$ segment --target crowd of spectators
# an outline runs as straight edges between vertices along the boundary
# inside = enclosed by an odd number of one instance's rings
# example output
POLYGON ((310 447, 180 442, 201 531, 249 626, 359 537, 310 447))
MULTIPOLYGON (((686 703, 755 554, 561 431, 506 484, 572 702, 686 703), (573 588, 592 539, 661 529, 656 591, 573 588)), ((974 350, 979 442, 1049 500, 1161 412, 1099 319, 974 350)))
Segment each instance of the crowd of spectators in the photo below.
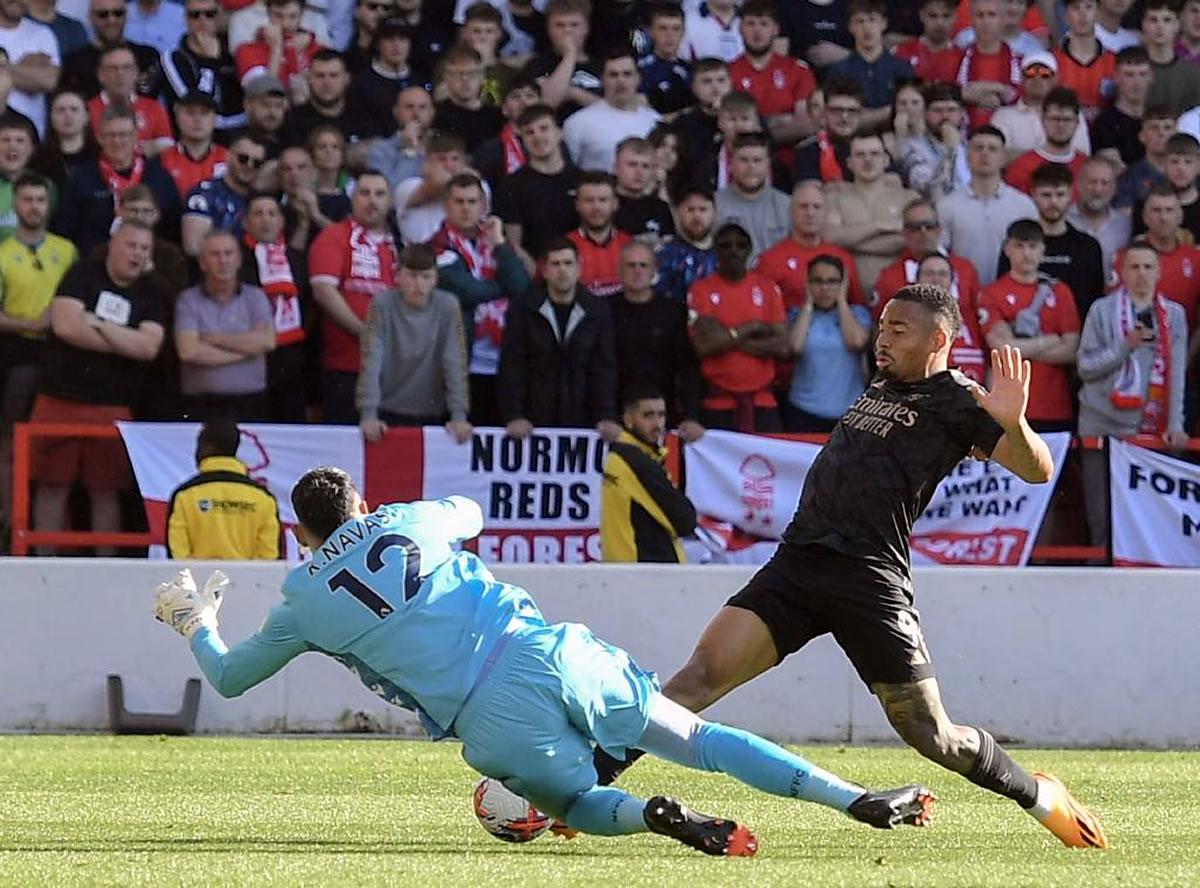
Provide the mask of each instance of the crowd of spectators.
MULTIPOLYGON (((956 294, 964 321, 951 364, 986 383, 986 348, 1015 342, 1034 363, 1030 415, 1037 429, 1152 436, 1179 447, 1200 418, 1195 362, 1200 284, 1200 0, 727 0, 136 0, 0 0, 0 450, 7 505, 8 439, 14 421, 198 420, 357 423, 370 441, 394 425, 443 424, 460 441, 483 423, 522 437, 538 426, 591 426, 613 441, 630 391, 662 394, 670 424, 692 441, 706 430, 827 432, 869 379, 872 330, 889 298, 907 282, 936 282, 956 294)), ((116 528, 113 494, 129 481, 121 454, 63 439, 35 448, 36 523, 59 527, 70 484, 87 487, 96 530, 116 528)))

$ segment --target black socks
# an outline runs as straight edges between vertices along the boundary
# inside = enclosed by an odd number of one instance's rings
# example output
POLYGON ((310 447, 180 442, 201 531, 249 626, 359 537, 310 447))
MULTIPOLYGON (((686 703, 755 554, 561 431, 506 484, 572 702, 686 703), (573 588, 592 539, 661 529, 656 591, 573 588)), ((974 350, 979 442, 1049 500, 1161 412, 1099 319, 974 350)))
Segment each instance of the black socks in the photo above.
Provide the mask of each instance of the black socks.
POLYGON ((1022 808, 1031 809, 1037 800, 1037 783, 1027 772, 1014 762, 1008 754, 986 730, 976 728, 980 743, 978 756, 970 771, 965 775, 970 781, 983 788, 1016 801, 1022 808))

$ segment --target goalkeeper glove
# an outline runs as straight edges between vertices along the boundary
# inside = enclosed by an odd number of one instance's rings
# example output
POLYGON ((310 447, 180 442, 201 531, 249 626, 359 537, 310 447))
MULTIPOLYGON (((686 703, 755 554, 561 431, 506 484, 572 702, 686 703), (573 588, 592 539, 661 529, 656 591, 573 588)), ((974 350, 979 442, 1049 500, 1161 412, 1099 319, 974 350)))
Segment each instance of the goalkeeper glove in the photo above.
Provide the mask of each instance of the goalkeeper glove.
POLYGON ((213 572, 202 589, 198 589, 189 569, 183 568, 171 581, 160 584, 156 589, 154 607, 155 617, 188 639, 202 626, 215 630, 217 626, 217 612, 223 599, 223 593, 229 582, 228 577, 219 570, 213 572))

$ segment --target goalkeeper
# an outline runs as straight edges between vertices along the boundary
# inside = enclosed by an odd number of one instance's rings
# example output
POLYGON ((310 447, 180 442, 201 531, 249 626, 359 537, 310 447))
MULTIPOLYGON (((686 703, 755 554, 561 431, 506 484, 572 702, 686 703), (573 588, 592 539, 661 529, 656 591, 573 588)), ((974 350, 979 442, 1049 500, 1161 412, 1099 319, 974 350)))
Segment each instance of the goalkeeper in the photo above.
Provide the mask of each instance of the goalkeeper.
POLYGON ((547 624, 526 590, 497 581, 477 556, 451 547, 480 533, 483 517, 477 504, 463 497, 385 506, 371 514, 344 470, 318 467, 301 478, 292 492, 299 542, 312 550, 312 560, 293 569, 284 581, 282 597, 255 635, 228 649, 217 631, 217 614, 224 577, 218 573, 199 591, 187 570, 156 590, 155 616, 185 636, 204 675, 221 696, 234 697, 265 680, 298 655, 312 650, 333 657, 355 673, 366 686, 391 703, 414 710, 434 738, 461 737, 464 760, 575 830, 604 835, 658 832, 711 855, 750 856, 757 842, 744 824, 699 814, 663 795, 644 802, 617 788, 597 786, 592 744, 619 758, 632 746, 694 769, 725 773, 764 792, 821 803, 878 828, 927 824, 934 797, 922 786, 870 793, 751 733, 704 720, 661 695, 655 675, 641 670, 625 652, 600 640, 578 623, 547 624))

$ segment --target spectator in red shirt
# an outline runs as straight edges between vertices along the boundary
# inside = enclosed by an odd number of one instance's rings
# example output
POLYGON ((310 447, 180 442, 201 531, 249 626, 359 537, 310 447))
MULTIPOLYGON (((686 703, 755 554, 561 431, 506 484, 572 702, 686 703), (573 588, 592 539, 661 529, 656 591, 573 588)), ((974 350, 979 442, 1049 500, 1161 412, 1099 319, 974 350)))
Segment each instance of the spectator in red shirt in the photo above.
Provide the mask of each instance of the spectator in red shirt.
MULTIPOLYGON (((879 318, 887 302, 904 286, 914 283, 934 283, 948 290, 958 300, 961 322, 958 337, 951 348, 950 365, 981 384, 985 382, 987 367, 983 336, 978 321, 979 278, 974 266, 965 258, 944 253, 939 246, 942 230, 934 204, 924 197, 908 203, 903 212, 904 251, 897 261, 883 269, 876 281, 871 300, 871 307, 875 320, 879 318), (924 259, 935 255, 945 259, 945 280, 920 280, 924 259)), ((941 266, 934 266, 934 273, 941 272, 941 266)))
POLYGON ((778 287, 765 276, 746 269, 751 250, 751 235, 738 223, 728 223, 719 228, 715 237, 717 272, 694 283, 688 293, 689 322, 693 345, 701 361, 701 374, 707 390, 702 403, 701 422, 705 427, 750 432, 777 432, 782 429, 776 401, 771 389, 776 373, 776 361, 789 358, 790 352, 783 301, 778 287))
POLYGON ((129 46, 119 45, 101 51, 97 73, 101 88, 99 94, 88 101, 88 110, 94 133, 98 136, 101 117, 105 109, 111 105, 122 105, 131 108, 135 116, 138 142, 143 156, 152 157, 174 143, 171 127, 164 107, 155 100, 136 93, 138 70, 135 57, 129 46))
POLYGON ((1116 60, 1112 53, 1105 51, 1095 34, 1097 11, 1097 0, 1065 0, 1065 16, 1068 32, 1061 45, 1054 51, 1059 66, 1058 77, 1060 85, 1072 89, 1078 97, 1084 119, 1090 123, 1110 103, 1114 89, 1116 60))
POLYGON ((395 285, 397 253, 388 225, 390 190, 386 178, 378 171, 367 171, 358 176, 352 200, 352 215, 341 222, 326 227, 315 240, 309 253, 309 272, 314 298, 324 311, 322 371, 322 398, 323 418, 326 423, 357 425, 359 420, 355 399, 360 353, 359 339, 372 298, 395 285))
POLYGON ((1012 104, 1019 95, 1021 83, 1020 59, 1003 40, 1004 23, 1000 0, 970 0, 970 21, 975 33, 975 43, 964 50, 954 79, 961 87, 969 115, 969 127, 973 129, 989 122, 993 112, 1002 105, 1012 104))
POLYGON ((210 94, 194 90, 178 100, 174 113, 179 136, 177 143, 163 151, 159 158, 165 171, 171 176, 182 200, 200 182, 222 176, 226 167, 227 150, 224 146, 215 144, 213 138, 216 121, 216 103, 210 94))
POLYGON ((826 217, 824 192, 819 182, 809 181, 798 184, 792 192, 791 205, 792 229, 789 236, 770 247, 760 257, 754 269, 775 283, 780 289, 786 308, 791 309, 801 306, 807 297, 807 266, 814 257, 823 254, 831 255, 841 260, 846 271, 849 301, 853 304, 866 304, 865 298, 852 256, 848 251, 824 240, 823 233, 826 217))
POLYGON ((909 62, 916 76, 926 83, 939 82, 954 82, 962 52, 952 43, 952 28, 955 12, 954 4, 949 0, 922 0, 919 15, 923 28, 921 36, 906 40, 894 47, 893 54, 909 62))
POLYGON ((237 74, 244 88, 260 75, 270 74, 286 86, 292 105, 304 103, 308 97, 308 90, 304 75, 308 70, 314 57, 322 48, 312 32, 299 28, 304 5, 298 0, 266 0, 268 23, 260 29, 256 40, 238 47, 235 54, 237 74))
MULTIPOLYGON (((752 95, 766 121, 769 134, 777 145, 790 145, 812 133, 814 128, 808 116, 806 101, 816 86, 815 77, 806 63, 790 56, 774 52, 774 45, 781 32, 776 7, 772 0, 748 0, 742 7, 740 29, 746 51, 728 66, 733 89, 752 95)), ((790 148, 781 160, 791 164, 790 148)))
POLYGON ((1076 176, 1087 159, 1087 155, 1072 147, 1075 132, 1079 124, 1080 108, 1078 99, 1073 91, 1066 87, 1054 87, 1046 97, 1042 105, 1041 117, 1046 136, 1044 145, 1026 152, 1015 159, 1008 167, 1005 173, 1005 182, 1027 194, 1031 192, 1033 175, 1036 169, 1046 163, 1058 163, 1067 167, 1076 176))
POLYGON ((1038 268, 1044 253, 1044 234, 1037 221, 1022 218, 1009 226, 1003 248, 1010 265, 1010 272, 984 288, 980 297, 979 319, 988 347, 998 349, 1007 344, 1018 346, 1032 365, 1027 416, 1034 429, 1041 432, 1073 430, 1073 405, 1070 391, 1068 367, 1074 366, 1080 337, 1081 323, 1073 296, 1064 284, 1039 274, 1038 268))
POLYGON ((618 206, 615 178, 606 172, 589 171, 580 173, 575 204, 581 225, 566 235, 577 250, 580 270, 579 283, 595 296, 605 297, 620 291, 620 255, 623 248, 633 237, 615 227, 615 219, 618 206))
MULTIPOLYGON (((1193 245, 1191 236, 1183 228, 1183 211, 1177 194, 1170 184, 1164 183, 1153 187, 1142 208, 1142 217, 1147 229, 1144 235, 1134 239, 1134 243, 1146 243, 1159 253, 1160 274, 1159 288, 1168 299, 1182 305, 1187 316, 1189 329, 1194 333, 1197 328, 1197 315, 1200 304, 1200 249, 1193 245)), ((1114 264, 1119 284, 1124 254, 1124 249, 1116 257, 1114 264)), ((1193 340, 1193 352, 1200 346, 1200 338, 1193 340)))

